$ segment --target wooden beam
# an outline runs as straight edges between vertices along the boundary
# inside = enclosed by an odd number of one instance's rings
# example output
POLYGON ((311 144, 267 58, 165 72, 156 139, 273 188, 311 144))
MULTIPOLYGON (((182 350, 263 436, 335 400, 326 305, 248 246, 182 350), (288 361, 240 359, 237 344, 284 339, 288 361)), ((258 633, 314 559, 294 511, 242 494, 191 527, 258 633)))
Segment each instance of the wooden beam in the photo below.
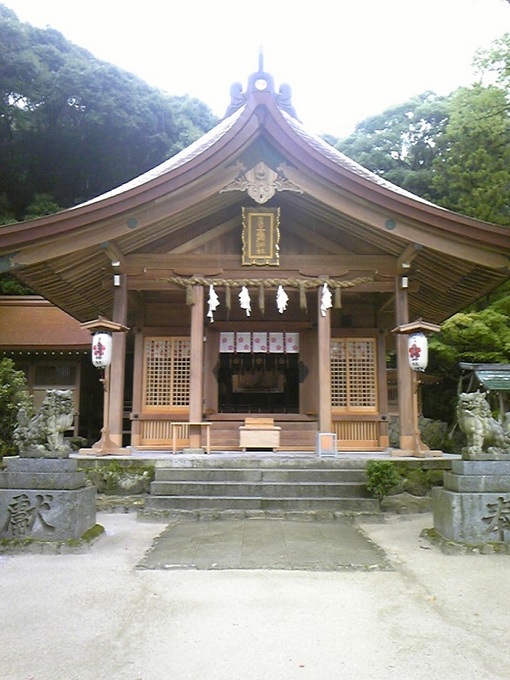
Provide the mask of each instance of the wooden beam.
POLYGON ((423 248, 420 244, 414 243, 410 243, 404 250, 401 254, 398 259, 398 273, 404 275, 408 273, 411 267, 412 262, 423 248))
POLYGON ((317 316, 318 338, 317 346, 318 364, 318 420, 319 432, 331 432, 332 425, 331 386, 331 315, 329 310, 323 315, 321 312, 321 301, 322 291, 319 287, 317 291, 317 316))
POLYGON ((106 256, 107 256, 111 263, 119 272, 124 271, 125 267, 125 259, 123 254, 114 242, 107 242, 102 243, 101 246, 106 256))
MULTIPOLYGON (((346 255, 280 255, 280 266, 263 270, 255 266, 244 267, 245 277, 250 277, 255 271, 275 272, 287 270, 298 271, 307 276, 321 276, 326 270, 330 276, 337 276, 336 271, 341 275, 347 271, 355 271, 376 272, 381 274, 394 276, 397 272, 397 258, 387 255, 357 255, 353 253, 346 255)), ((221 267, 224 271, 239 269, 240 260, 239 255, 227 255, 221 254, 213 257, 209 254, 160 254, 143 253, 126 255, 127 272, 132 273, 153 269, 168 270, 180 270, 192 268, 194 272, 203 271, 211 268, 213 258, 215 267, 221 267)))
MULTIPOLYGON (((193 291, 194 303, 191 307, 190 374, 189 418, 190 422, 201 422, 203 410, 203 389, 204 345, 204 289, 200 286, 194 286, 193 291)), ((199 449, 201 446, 201 435, 200 431, 192 431, 190 427, 189 445, 191 449, 199 449)))

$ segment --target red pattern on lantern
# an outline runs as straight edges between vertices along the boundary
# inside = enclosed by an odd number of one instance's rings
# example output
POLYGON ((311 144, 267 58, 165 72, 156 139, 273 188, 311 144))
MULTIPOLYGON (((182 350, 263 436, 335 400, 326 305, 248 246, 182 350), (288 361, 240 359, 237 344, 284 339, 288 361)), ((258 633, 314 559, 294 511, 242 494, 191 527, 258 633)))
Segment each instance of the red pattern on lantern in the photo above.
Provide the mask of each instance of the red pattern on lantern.
POLYGON ((409 355, 411 359, 415 360, 419 359, 422 351, 416 344, 416 342, 414 342, 414 344, 410 347, 409 348, 409 355))

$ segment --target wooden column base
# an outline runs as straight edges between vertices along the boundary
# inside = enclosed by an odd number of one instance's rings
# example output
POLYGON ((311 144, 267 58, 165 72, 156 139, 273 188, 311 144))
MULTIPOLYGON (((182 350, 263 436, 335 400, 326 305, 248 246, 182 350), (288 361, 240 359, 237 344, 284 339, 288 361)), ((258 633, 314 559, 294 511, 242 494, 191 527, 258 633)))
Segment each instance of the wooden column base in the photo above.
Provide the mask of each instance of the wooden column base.
POLYGON ((107 428, 103 428, 101 432, 101 438, 89 449, 80 449, 80 453, 87 455, 101 456, 110 455, 131 455, 131 451, 123 447, 111 437, 107 428))
POLYGON ((392 449, 391 456, 398 457, 416 457, 420 458, 437 457, 441 457, 444 453, 439 450, 430 450, 428 446, 421 441, 421 437, 418 435, 401 435, 400 440, 400 449, 392 449))

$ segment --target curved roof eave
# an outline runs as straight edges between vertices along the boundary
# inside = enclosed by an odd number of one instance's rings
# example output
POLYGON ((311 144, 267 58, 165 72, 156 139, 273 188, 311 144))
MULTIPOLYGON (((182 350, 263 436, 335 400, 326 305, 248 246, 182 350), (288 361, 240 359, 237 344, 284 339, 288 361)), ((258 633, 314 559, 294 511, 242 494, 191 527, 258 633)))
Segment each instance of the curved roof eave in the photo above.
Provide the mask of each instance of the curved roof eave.
POLYGON ((217 151, 218 147, 229 141, 233 136, 228 134, 232 127, 242 128, 250 119, 248 103, 187 147, 154 168, 113 189, 83 203, 51 215, 4 226, 0 233, 0 251, 4 252, 33 243, 41 238, 67 235, 73 231, 116 216, 161 196, 153 194, 152 190, 159 188, 159 194, 165 194, 164 185, 178 174, 202 163, 205 157, 213 156, 217 151))
POLYGON ((245 107, 243 107, 221 122, 190 145, 154 168, 113 189, 70 209, 74 210, 100 202, 124 194, 165 176, 201 156, 228 134, 230 130, 240 117, 245 107))
POLYGON ((456 240, 472 239, 487 248, 502 248, 510 250, 510 230, 506 227, 481 221, 446 210, 387 181, 353 161, 317 136, 307 131, 301 123, 279 107, 271 93, 252 93, 244 105, 191 145, 166 161, 147 172, 91 200, 51 216, 3 227, 0 233, 0 251, 7 252, 32 244, 41 239, 72 235, 76 231, 107 221, 185 186, 190 181, 204 176, 213 168, 234 157, 237 150, 258 132, 264 132, 291 162, 297 162, 333 187, 339 187, 361 200, 387 212, 388 217, 416 222, 426 228, 439 229, 446 238, 450 234, 456 240))
MULTIPOLYGON (((282 152, 293 157, 333 186, 338 187, 362 200, 366 204, 371 204, 379 211, 386 210, 389 219, 393 218, 418 223, 425 228, 438 229, 443 237, 459 241, 478 241, 478 245, 489 249, 493 248, 510 250, 510 229, 506 226, 495 224, 464 215, 444 208, 398 186, 379 176, 345 155, 316 135, 308 131, 300 121, 278 106, 274 99, 269 97, 264 93, 253 93, 252 99, 264 104, 271 115, 263 117, 263 126, 275 144, 281 148, 282 152), (311 168, 310 157, 316 161, 311 168)), ((399 236, 398 229, 392 232, 395 236, 399 236)), ((402 233, 403 240, 408 240, 402 233)), ((386 231, 382 224, 381 229, 386 231)))
POLYGON ((265 126, 273 136, 277 135, 277 130, 287 132, 286 151, 292 151, 292 138, 302 154, 304 151, 316 158, 319 163, 315 168, 324 179, 338 185, 340 178, 342 187, 360 198, 388 211, 388 217, 397 217, 422 222, 428 226, 438 228, 457 237, 469 238, 482 241, 487 245, 510 248, 510 229, 506 226, 498 225, 451 211, 397 186, 360 165, 317 136, 305 129, 303 125, 284 111, 279 110, 279 117, 273 116, 271 120, 276 127, 271 131, 271 121, 265 126), (487 243, 488 236, 493 243, 487 243))

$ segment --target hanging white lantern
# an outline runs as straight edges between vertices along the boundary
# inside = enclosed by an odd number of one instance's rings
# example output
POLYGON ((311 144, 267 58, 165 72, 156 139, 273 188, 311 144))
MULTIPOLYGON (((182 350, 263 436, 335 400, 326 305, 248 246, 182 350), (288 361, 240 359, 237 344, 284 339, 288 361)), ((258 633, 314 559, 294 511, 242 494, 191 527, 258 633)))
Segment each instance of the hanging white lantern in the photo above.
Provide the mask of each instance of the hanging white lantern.
POLYGON ((95 367, 100 368, 106 368, 111 364, 112 354, 112 338, 110 334, 105 332, 98 332, 93 335, 92 342, 92 362, 95 367))
POLYGON ((409 364, 412 369, 416 371, 423 371, 426 369, 428 362, 428 341, 425 335, 421 332, 409 334, 408 343, 408 350, 409 364))

